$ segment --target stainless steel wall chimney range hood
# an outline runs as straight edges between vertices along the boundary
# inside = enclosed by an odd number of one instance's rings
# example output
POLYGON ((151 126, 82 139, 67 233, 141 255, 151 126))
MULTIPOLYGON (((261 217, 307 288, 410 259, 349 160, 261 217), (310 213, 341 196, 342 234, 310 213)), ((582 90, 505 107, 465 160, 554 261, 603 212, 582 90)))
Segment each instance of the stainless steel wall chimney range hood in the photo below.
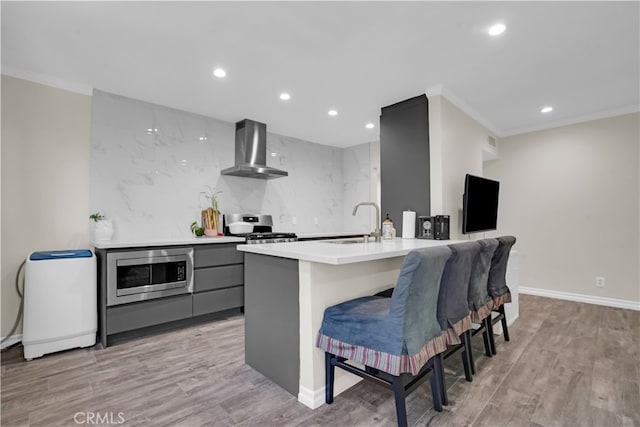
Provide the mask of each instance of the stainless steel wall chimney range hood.
POLYGON ((228 175, 261 179, 270 179, 288 176, 288 172, 273 168, 266 165, 266 124, 247 119, 236 123, 235 154, 235 165, 221 171, 221 175, 228 175))

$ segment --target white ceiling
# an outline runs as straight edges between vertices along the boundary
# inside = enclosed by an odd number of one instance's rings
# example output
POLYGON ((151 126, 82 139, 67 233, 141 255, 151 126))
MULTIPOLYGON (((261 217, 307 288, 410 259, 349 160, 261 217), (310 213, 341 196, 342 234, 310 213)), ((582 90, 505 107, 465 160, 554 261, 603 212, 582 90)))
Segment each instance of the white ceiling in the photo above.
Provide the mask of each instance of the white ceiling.
POLYGON ((640 100, 640 2, 628 2, 12 2, 2 1, 2 73, 89 93, 93 88, 233 122, 246 118, 268 123, 268 131, 329 145, 346 146, 377 140, 380 108, 423 93, 443 93, 499 136, 638 110, 640 100), (485 33, 489 25, 499 21, 507 25, 506 33, 494 38, 485 33), (227 69, 227 77, 221 81, 211 75, 216 65, 227 69), (552 105, 555 111, 546 115, 539 113, 543 105, 552 105), (293 97, 285 103, 277 96, 285 90, 293 97), (326 114, 332 107, 340 113, 336 118, 326 114), (377 124, 373 130, 364 129, 368 121, 377 124))

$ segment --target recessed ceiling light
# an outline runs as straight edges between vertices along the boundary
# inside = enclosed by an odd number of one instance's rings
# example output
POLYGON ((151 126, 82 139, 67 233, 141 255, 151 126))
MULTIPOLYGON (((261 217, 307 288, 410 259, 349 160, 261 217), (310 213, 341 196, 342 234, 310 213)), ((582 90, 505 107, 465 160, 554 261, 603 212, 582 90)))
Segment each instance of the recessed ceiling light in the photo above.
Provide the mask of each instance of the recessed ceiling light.
POLYGON ((328 113, 328 115, 332 116, 336 116, 338 114, 336 110, 329 110, 328 113))
POLYGON ((226 76, 226 72, 224 69, 220 68, 216 68, 213 72, 214 76, 221 78, 226 76))
POLYGON ((207 137, 206 136, 203 136, 199 137, 199 140, 202 141, 206 141, 207 139, 207 137))
POLYGON ((498 23, 490 27, 488 31, 488 34, 492 36, 496 36, 501 34, 506 30, 506 26, 502 23, 498 23))
POLYGON ((281 93, 279 97, 280 97, 281 100, 289 100, 290 98, 290 94, 286 93, 281 93))
POLYGON ((368 123, 364 126, 368 129, 372 129, 374 128, 374 124, 372 123, 368 123))
POLYGON ((548 113, 552 111, 553 111, 553 107, 549 106, 546 106, 541 109, 541 113, 548 113))

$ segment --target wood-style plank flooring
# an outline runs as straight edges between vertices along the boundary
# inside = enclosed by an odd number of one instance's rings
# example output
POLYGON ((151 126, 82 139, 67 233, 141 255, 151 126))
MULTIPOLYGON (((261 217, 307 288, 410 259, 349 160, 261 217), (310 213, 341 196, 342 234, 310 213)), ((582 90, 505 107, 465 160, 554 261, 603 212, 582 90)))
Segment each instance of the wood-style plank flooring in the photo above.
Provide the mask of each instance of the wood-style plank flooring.
MULTIPOLYGON (((365 381, 336 397, 334 403, 312 411, 243 362, 243 316, 237 316, 215 322, 127 342, 104 349, 78 349, 52 354, 26 363, 22 358, 22 347, 16 346, 2 353, 1 382, 1 426, 74 426, 92 413, 102 415, 102 425, 149 426, 392 426, 396 424, 394 401, 390 391, 365 381)), ((465 382, 457 354, 445 362, 450 403, 441 414, 433 411, 427 382, 407 399, 410 426, 640 426, 640 312, 520 295, 520 318, 510 327, 511 341, 507 343, 497 336, 498 354, 490 359, 482 354, 481 336, 475 337, 477 372, 473 382, 465 382)))

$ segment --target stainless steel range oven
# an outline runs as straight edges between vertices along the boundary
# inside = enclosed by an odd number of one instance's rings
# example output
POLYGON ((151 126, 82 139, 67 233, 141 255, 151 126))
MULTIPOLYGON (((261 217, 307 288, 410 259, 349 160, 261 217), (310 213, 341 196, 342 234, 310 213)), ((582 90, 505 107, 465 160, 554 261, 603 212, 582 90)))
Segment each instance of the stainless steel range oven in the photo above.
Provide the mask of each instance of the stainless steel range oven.
POLYGON ((273 232, 273 222, 272 215, 263 215, 231 213, 223 215, 223 230, 225 235, 235 236, 230 231, 228 224, 240 221, 253 224, 253 233, 245 233, 237 235, 246 238, 246 244, 293 242, 298 240, 296 233, 278 232, 273 232))
POLYGON ((137 250, 118 252, 111 252, 107 254, 107 305, 112 306, 127 303, 193 292, 193 248, 172 248, 159 250, 137 250))

